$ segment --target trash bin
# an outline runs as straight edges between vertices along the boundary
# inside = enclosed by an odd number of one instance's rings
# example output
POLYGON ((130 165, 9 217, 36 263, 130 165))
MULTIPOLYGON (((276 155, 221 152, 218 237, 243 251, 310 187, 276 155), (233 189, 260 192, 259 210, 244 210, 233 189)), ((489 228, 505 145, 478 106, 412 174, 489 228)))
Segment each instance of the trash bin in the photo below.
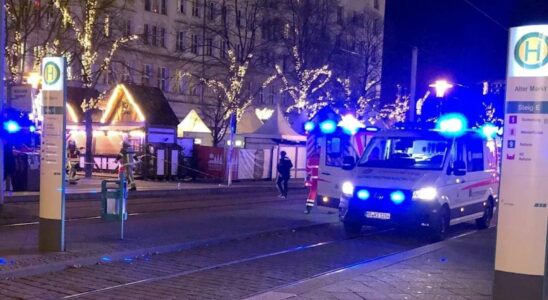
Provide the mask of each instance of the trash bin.
POLYGON ((14 155, 15 161, 15 169, 12 175, 12 182, 14 191, 39 191, 40 187, 40 157, 39 153, 31 152, 19 152, 14 155))
POLYGON ((127 220, 126 202, 127 198, 127 185, 124 177, 122 180, 103 180, 101 184, 101 188, 102 210, 101 216, 103 220, 115 220, 122 221, 127 220))
POLYGON ((126 208, 127 202, 127 184, 123 172, 120 176, 120 180, 106 180, 102 181, 101 186, 102 211, 101 216, 103 220, 120 221, 120 239, 124 239, 124 221, 127 220, 127 212, 126 208))

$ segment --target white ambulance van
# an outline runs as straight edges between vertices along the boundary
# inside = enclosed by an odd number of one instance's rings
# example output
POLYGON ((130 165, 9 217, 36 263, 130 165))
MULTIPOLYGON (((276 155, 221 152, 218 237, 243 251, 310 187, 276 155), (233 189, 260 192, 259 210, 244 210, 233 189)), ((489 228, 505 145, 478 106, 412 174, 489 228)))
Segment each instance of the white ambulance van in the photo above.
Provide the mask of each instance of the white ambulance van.
POLYGON ((390 130, 379 132, 370 140, 360 160, 345 167, 353 169, 351 179, 343 182, 339 208, 339 216, 347 232, 360 232, 362 225, 416 226, 429 228, 435 240, 443 239, 449 226, 463 222, 474 221, 480 229, 489 227, 497 201, 499 179, 496 142, 476 132, 467 132, 459 137, 446 137, 438 131, 428 130, 390 130))

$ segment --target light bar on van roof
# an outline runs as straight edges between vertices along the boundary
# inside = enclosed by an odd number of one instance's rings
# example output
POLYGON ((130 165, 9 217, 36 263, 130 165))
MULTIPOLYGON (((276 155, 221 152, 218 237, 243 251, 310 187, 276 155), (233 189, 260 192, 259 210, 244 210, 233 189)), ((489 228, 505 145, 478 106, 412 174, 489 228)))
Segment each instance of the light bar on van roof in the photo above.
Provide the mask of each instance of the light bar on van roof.
POLYGON ((447 137, 458 137, 464 135, 468 129, 468 121, 464 115, 457 113, 452 113, 441 116, 436 123, 436 131, 443 135, 447 137))

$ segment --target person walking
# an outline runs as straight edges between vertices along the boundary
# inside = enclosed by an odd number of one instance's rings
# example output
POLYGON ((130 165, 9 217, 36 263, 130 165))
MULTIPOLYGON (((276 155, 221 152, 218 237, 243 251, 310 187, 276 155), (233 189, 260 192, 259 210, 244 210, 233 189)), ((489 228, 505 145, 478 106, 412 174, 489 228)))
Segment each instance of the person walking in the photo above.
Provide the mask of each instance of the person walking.
POLYGON ((4 150, 4 160, 3 164, 4 172, 4 176, 5 186, 4 184, 5 191, 13 191, 13 187, 12 178, 16 168, 15 163, 15 157, 13 151, 13 146, 7 139, 3 139, 4 145, 3 144, 4 150))
POLYGON ((280 151, 280 160, 277 166, 278 175, 277 184, 280 193, 279 197, 284 199, 287 198, 288 192, 288 181, 290 177, 290 172, 293 165, 291 161, 287 156, 287 153, 284 151, 280 151))
POLYGON ((69 169, 68 176, 68 182, 72 185, 77 184, 77 180, 76 175, 79 165, 80 161, 80 156, 81 154, 77 146, 75 141, 71 139, 71 140, 68 141, 67 152, 67 157, 68 171, 69 169))
POLYGON ((122 142, 122 147, 116 159, 116 162, 119 163, 119 179, 123 173, 127 179, 130 192, 136 190, 136 185, 133 173, 134 165, 134 161, 136 158, 135 154, 129 143, 126 141, 122 142))

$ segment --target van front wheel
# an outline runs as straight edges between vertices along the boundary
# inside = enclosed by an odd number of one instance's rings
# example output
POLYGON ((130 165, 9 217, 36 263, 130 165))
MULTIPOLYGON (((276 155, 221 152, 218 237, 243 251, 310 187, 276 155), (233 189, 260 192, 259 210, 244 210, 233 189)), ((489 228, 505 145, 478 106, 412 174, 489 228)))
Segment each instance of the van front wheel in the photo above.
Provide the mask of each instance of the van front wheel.
POLYGON ((440 209, 440 210, 433 225, 431 229, 431 238, 433 242, 436 242, 441 241, 445 239, 450 222, 450 216, 449 209, 445 206, 440 209))

